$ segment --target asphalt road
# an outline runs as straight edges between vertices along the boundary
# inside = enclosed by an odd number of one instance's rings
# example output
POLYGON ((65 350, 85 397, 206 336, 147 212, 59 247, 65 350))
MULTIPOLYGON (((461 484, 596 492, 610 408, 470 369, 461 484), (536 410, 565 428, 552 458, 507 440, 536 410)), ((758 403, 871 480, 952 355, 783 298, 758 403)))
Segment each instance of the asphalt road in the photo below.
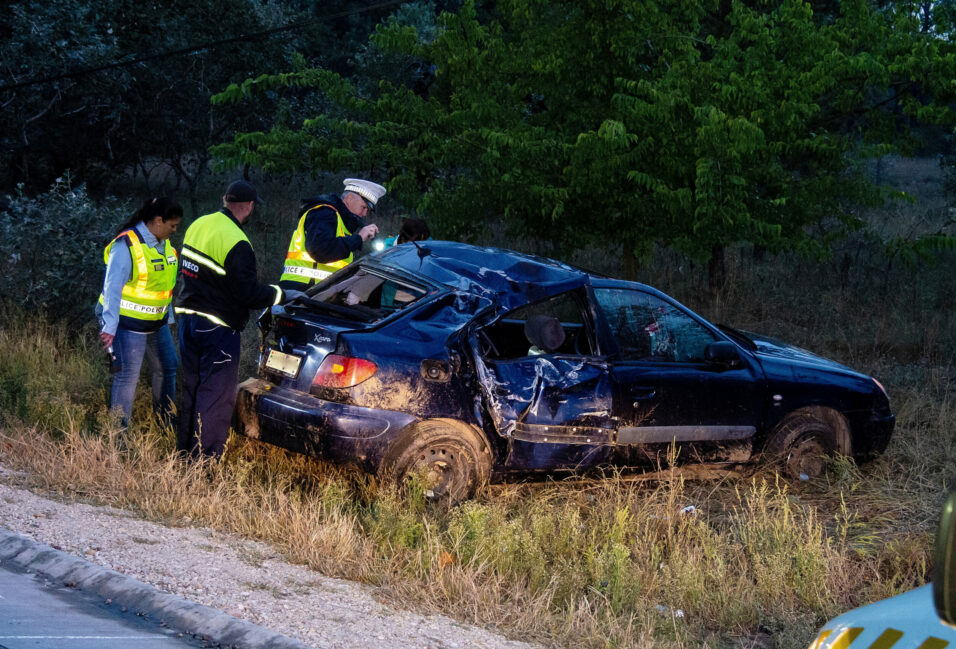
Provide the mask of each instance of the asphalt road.
POLYGON ((58 583, 14 569, 5 562, 0 566, 0 649, 60 649, 64 647, 75 649, 180 649, 212 646, 189 634, 180 634, 143 615, 139 615, 70 586, 58 583))
POLYGON ((82 649, 124 647, 151 649, 158 647, 228 647, 238 649, 310 649, 306 645, 270 630, 228 615, 221 611, 169 594, 117 572, 90 563, 84 560, 0 528, 0 649, 71 647, 82 649))

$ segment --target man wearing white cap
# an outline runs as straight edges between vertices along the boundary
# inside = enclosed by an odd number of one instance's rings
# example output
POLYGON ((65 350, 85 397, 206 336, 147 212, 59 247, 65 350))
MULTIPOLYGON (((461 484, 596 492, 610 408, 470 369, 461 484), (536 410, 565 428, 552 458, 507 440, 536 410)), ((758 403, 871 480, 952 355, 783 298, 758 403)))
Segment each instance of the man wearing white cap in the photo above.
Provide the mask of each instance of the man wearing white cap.
POLYGON ((361 249, 363 242, 370 240, 379 232, 376 224, 365 224, 364 219, 386 192, 386 187, 367 180, 346 178, 341 196, 325 195, 303 200, 300 209, 300 215, 288 249, 280 285, 284 289, 304 290, 332 274, 352 261, 353 253, 361 249))

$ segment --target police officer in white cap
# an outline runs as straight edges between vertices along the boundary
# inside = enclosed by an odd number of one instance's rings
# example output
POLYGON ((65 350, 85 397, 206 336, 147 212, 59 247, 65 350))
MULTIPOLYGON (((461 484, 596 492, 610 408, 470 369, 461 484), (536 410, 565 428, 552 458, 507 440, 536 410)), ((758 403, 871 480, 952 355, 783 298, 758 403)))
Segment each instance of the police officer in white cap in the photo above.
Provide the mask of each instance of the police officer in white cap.
POLYGON ((340 196, 324 195, 303 200, 300 207, 299 218, 289 246, 280 284, 283 289, 305 290, 352 261, 354 252, 361 250, 363 242, 370 240, 379 232, 376 224, 366 224, 364 219, 386 192, 386 187, 367 180, 348 178, 344 182, 344 190, 340 196))

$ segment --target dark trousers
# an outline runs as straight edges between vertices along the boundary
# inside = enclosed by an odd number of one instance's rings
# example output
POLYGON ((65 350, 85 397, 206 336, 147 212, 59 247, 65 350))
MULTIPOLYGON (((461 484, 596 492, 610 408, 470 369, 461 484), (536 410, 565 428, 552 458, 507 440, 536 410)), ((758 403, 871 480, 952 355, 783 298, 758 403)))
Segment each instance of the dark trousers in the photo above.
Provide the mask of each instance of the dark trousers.
POLYGON ((240 346, 240 333, 234 329, 216 324, 201 316, 184 315, 179 318, 180 353, 183 373, 183 389, 177 440, 178 449, 195 458, 202 457, 218 458, 222 455, 228 436, 237 392, 240 346))

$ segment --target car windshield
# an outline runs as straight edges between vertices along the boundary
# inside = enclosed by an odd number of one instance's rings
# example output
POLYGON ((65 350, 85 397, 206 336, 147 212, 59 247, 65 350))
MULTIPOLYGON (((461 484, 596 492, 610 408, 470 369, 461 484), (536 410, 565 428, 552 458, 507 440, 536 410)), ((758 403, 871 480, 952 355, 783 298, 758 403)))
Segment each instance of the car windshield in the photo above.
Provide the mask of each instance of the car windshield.
POLYGON ((359 267, 329 285, 321 284, 310 291, 306 305, 319 308, 326 307, 335 312, 368 322, 379 320, 421 299, 427 292, 425 287, 359 267))
POLYGON ((722 324, 715 325, 724 333, 726 334, 736 341, 752 351, 757 349, 757 347, 753 340, 745 333, 728 325, 722 324))

